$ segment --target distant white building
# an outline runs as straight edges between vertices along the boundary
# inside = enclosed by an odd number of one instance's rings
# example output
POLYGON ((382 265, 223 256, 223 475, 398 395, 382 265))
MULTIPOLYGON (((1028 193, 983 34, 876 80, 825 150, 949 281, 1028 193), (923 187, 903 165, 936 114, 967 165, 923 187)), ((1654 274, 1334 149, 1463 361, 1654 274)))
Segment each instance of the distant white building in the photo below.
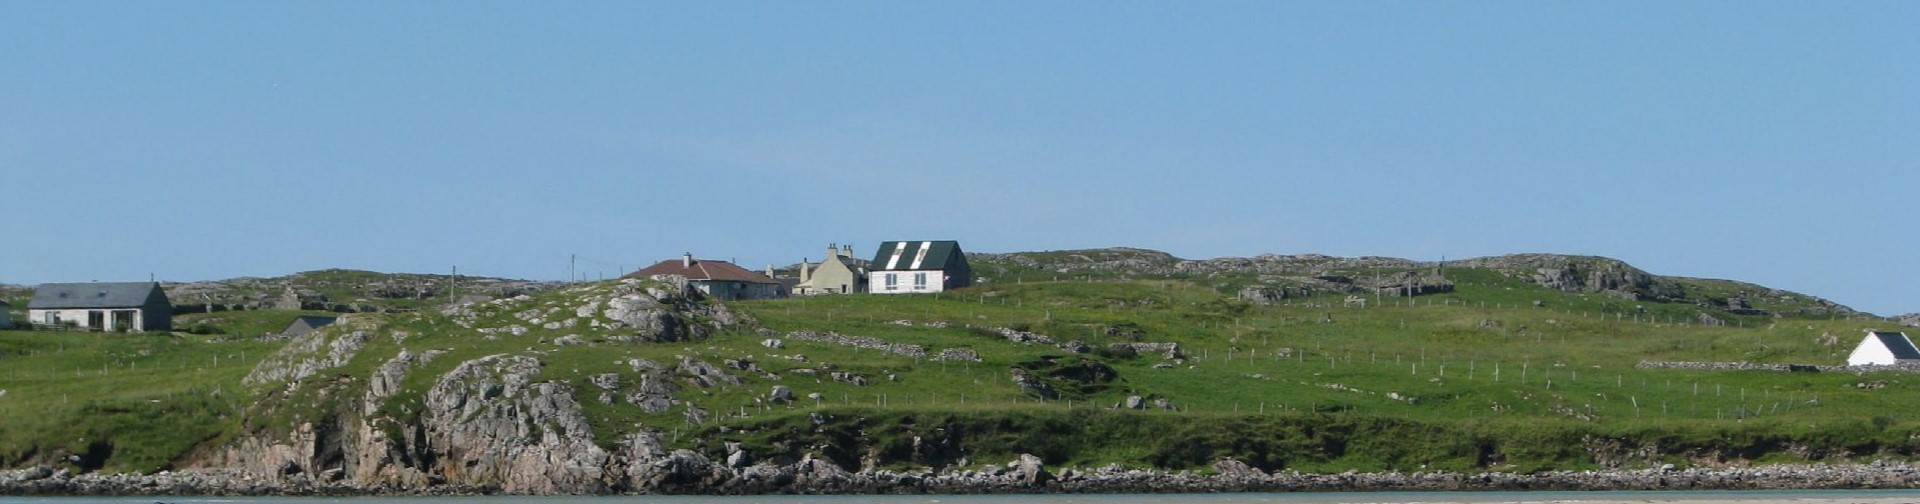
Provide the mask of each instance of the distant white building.
POLYGON ((1860 343, 1849 356, 1847 364, 1851 366, 1876 365, 1888 365, 1912 362, 1920 362, 1920 351, 1906 334, 1901 332, 1879 331, 1870 330, 1860 343))

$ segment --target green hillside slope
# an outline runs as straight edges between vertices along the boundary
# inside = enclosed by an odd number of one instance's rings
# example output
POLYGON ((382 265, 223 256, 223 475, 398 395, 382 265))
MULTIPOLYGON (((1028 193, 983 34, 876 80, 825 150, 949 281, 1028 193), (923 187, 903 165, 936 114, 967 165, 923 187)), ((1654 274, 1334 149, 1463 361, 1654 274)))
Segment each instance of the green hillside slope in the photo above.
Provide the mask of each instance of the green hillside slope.
MULTIPOLYGON (((672 338, 639 338, 601 314, 611 296, 640 287, 616 282, 581 284, 452 309, 354 316, 324 336, 366 335, 338 366, 284 383, 241 384, 282 341, 251 336, 0 332, 0 467, 53 461, 91 468, 144 471, 195 465, 232 439, 288 432, 301 424, 377 415, 403 424, 421 414, 423 393, 464 361, 492 354, 533 355, 544 364, 538 379, 572 384, 597 442, 609 447, 633 432, 660 432, 668 444, 725 458, 727 442, 766 458, 825 457, 847 467, 943 467, 1002 462, 1018 452, 1040 454, 1049 464, 1197 468, 1226 456, 1264 467, 1307 470, 1532 469, 1668 463, 1689 464, 1913 455, 1920 426, 1920 380, 1895 372, 1645 369, 1643 361, 1686 361, 1838 366, 1866 329, 1891 325, 1813 297, 1732 282, 1657 277, 1608 259, 1522 256, 1432 264, 1380 258, 1347 259, 1301 256, 1189 262, 1151 251, 1113 250, 975 256, 976 287, 937 295, 813 297, 675 307, 672 338), (359 411, 370 373, 400 352, 437 352, 369 413, 359 411), (632 386, 601 395, 593 383, 607 375, 672 382, 669 408, 628 399, 632 386), (776 400, 774 387, 791 390, 793 402, 776 400), (651 378, 640 361, 668 370, 651 378)), ((300 312, 261 310, 219 323, 269 327, 300 312)))

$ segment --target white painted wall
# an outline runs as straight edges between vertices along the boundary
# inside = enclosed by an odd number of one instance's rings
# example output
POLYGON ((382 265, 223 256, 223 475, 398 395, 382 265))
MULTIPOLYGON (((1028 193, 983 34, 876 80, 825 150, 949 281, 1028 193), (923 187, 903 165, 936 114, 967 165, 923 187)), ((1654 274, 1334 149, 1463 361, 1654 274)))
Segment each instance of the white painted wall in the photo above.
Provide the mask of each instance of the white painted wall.
MULTIPOLYGON (((47 313, 57 313, 60 323, 73 322, 78 329, 105 329, 110 330, 114 327, 116 312, 121 310, 109 309, 69 309, 53 310, 29 309, 29 323, 37 325, 48 324, 47 313), (88 325, 90 311, 103 311, 103 321, 106 325, 101 328, 95 328, 88 325)), ((144 326, 141 313, 136 309, 127 323, 133 331, 140 332, 144 326)))
POLYGON ((1849 366, 1866 365, 1888 365, 1895 364, 1897 360, 1889 349, 1876 337, 1870 334, 1852 351, 1847 361, 1849 366))
MULTIPOLYGON (((899 294, 936 293, 944 290, 943 270, 914 270, 912 271, 882 271, 869 273, 868 291, 872 293, 879 294, 899 294), (890 290, 886 284, 887 275, 895 275, 898 283, 890 290), (925 285, 915 285, 915 274, 925 274, 925 285)), ((911 260, 911 255, 902 261, 911 260)))

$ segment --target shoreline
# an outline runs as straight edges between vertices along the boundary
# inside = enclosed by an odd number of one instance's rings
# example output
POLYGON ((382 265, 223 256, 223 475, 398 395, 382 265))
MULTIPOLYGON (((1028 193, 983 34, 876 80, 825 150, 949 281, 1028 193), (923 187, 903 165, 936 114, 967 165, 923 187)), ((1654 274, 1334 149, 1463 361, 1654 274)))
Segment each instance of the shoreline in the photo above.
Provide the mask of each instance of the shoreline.
MULTIPOLYGON (((1092 470, 1065 469, 1056 474, 1036 465, 1009 464, 1010 468, 940 473, 884 471, 847 472, 828 467, 755 465, 712 480, 665 482, 650 488, 595 487, 536 494, 508 494, 491 485, 436 485, 409 487, 316 481, 303 475, 271 477, 219 469, 137 474, 74 474, 45 466, 0 472, 0 495, 21 496, 324 496, 328 497, 542 495, 946 495, 1423 492, 1509 492, 1813 490, 1920 490, 1920 464, 1880 461, 1864 464, 1795 464, 1718 468, 1552 471, 1530 474, 1504 473, 1402 472, 1315 474, 1282 471, 1267 473, 1230 460, 1216 463, 1212 473, 1107 468, 1092 470)), ((1535 502, 1622 502, 1614 500, 1555 499, 1535 502)), ((1676 499, 1698 504, 1720 501, 1676 499)), ((1630 502, 1667 502, 1663 499, 1635 500, 1630 502)), ((1901 499, 1901 503, 1920 501, 1919 497, 1901 499)), ((1435 504, 1473 501, 1438 500, 1435 504)))

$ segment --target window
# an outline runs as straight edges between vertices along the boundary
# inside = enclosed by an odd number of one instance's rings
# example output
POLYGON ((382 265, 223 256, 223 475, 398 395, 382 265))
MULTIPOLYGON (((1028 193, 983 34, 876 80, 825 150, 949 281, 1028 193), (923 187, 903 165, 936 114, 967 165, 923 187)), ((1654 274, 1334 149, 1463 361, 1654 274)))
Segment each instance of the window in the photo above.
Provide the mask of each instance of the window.
POLYGON ((915 290, 925 290, 927 287, 927 274, 924 272, 919 272, 914 274, 914 286, 915 290))
POLYGON ((897 274, 892 273, 884 274, 884 280, 885 290, 892 291, 898 289, 898 283, 897 274))

